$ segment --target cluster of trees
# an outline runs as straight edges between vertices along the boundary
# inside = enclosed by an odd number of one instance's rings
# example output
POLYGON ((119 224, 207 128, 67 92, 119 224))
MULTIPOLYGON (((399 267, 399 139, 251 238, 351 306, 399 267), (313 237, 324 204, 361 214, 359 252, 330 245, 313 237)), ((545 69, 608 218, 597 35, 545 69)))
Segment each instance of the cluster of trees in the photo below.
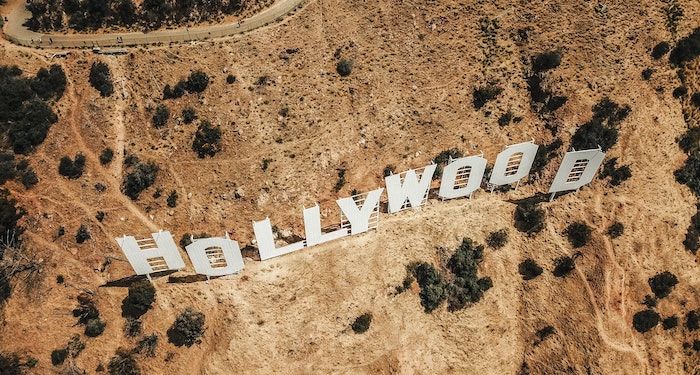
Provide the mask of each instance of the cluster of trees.
POLYGON ((632 112, 628 105, 621 106, 608 98, 609 97, 605 97, 592 108, 593 115, 592 119, 579 127, 571 138, 571 147, 577 150, 591 149, 600 146, 602 151, 607 151, 617 143, 618 137, 618 129, 621 122, 632 112))
POLYGON ((111 74, 109 67, 106 63, 99 61, 92 63, 89 75, 89 81, 92 87, 98 91, 102 97, 106 97, 111 96, 114 90, 111 74))
POLYGON ((694 29, 692 33, 681 39, 671 51, 669 57, 669 61, 674 65, 679 66, 700 56, 700 27, 694 29))
POLYGON ((78 152, 73 159, 67 156, 63 156, 60 160, 58 170, 59 174, 69 179, 77 179, 82 176, 84 170, 85 162, 85 156, 78 152))
POLYGON ((179 314, 174 322, 167 332, 168 337, 170 342, 177 346, 191 346, 199 341, 205 330, 205 315, 202 313, 191 308, 187 308, 179 314))
POLYGON ((518 202, 514 214, 514 223, 517 230, 531 236, 541 231, 544 227, 545 211, 539 207, 539 202, 533 199, 527 199, 518 202))
POLYGON ((141 280, 130 285, 128 289, 128 295, 122 300, 122 316, 135 319, 139 319, 143 315, 150 309, 155 300, 156 294, 156 290, 150 282, 143 280, 141 280))
POLYGON ((76 358, 86 347, 85 343, 80 339, 80 335, 76 334, 71 337, 68 343, 64 347, 57 349, 53 350, 51 354, 51 359, 52 365, 57 366, 63 364, 68 357, 72 358, 76 358))
POLYGON ((616 166, 618 158, 614 157, 606 161, 600 173, 600 177, 604 179, 610 177, 610 185, 617 186, 631 177, 632 175, 629 165, 622 165, 618 167, 616 166))
MULTIPOLYGON (((447 263, 447 268, 450 272, 450 276, 444 276, 429 263, 422 262, 409 265, 408 269, 409 273, 417 282, 421 290, 419 294, 421 300, 421 304, 426 312, 431 312, 440 306, 443 301, 447 301, 449 311, 459 310, 479 301, 483 297, 483 293, 492 287, 492 280, 488 277, 478 277, 478 264, 482 262, 484 246, 473 242, 470 238, 465 238, 447 263)), ((412 279, 407 278, 409 285, 404 285, 401 290, 409 289, 412 279)))
POLYGON ((138 199, 140 193, 154 184, 159 170, 158 166, 152 162, 140 162, 137 157, 132 156, 129 167, 130 171, 124 176, 121 189, 123 194, 134 200, 138 199))
POLYGON ((192 148, 197 154, 199 158, 203 158, 207 156, 212 157, 221 150, 221 130, 219 126, 213 126, 208 120, 203 120, 200 124, 197 130, 193 141, 192 148))
POLYGON ((11 147, 15 153, 28 154, 37 146, 43 142, 51 125, 55 123, 58 119, 47 102, 59 100, 63 95, 66 85, 66 77, 60 65, 53 65, 48 69, 42 68, 34 78, 23 77, 21 69, 14 67, 0 66, 0 133, 7 141, 0 142, 0 149, 11 147))
POLYGON ((73 311, 73 316, 79 319, 77 323, 85 326, 85 335, 89 337, 96 337, 102 334, 107 324, 101 320, 99 311, 96 306, 93 295, 84 292, 79 294, 77 298, 79 304, 73 311))
POLYGON ((181 79, 173 88, 169 84, 164 87, 163 94, 163 99, 174 99, 182 97, 186 93, 202 93, 208 86, 210 78, 205 72, 199 71, 193 71, 186 80, 181 79))
POLYGON ((531 61, 531 72, 526 78, 528 89, 531 95, 532 108, 539 113, 547 113, 555 111, 564 105, 568 98, 565 96, 560 96, 556 95, 549 89, 544 84, 548 72, 556 68, 560 65, 562 56, 560 52, 556 51, 546 51, 533 57, 531 61))
POLYGON ((29 0, 27 8, 32 14, 31 18, 27 21, 26 26, 35 31, 43 31, 58 30, 67 27, 80 31, 97 29, 102 27, 121 26, 129 27, 139 25, 148 29, 158 28, 165 23, 177 24, 181 23, 207 21, 215 18, 221 15, 238 13, 242 8, 242 0, 144 0, 138 7, 133 0, 64 0, 60 2, 49 0, 29 0), (63 22, 67 18, 67 25, 63 22))
POLYGON ((10 180, 15 180, 23 184, 25 188, 30 189, 38 183, 38 177, 27 159, 16 160, 14 153, 8 150, 0 150, 0 185, 1 185, 10 180))
POLYGON ((473 94, 473 105, 476 110, 480 109, 488 103, 488 102, 493 100, 504 91, 502 88, 494 85, 485 85, 487 86, 478 87, 474 89, 473 94))

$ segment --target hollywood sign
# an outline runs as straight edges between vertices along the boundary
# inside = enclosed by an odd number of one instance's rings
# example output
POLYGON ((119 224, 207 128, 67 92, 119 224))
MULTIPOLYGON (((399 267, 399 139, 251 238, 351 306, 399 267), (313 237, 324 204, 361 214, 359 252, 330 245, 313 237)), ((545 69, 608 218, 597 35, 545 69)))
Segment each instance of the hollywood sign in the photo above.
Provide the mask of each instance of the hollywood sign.
MULTIPOLYGON (((324 234, 321 225, 320 209, 318 205, 302 210, 306 239, 277 248, 270 218, 253 222, 255 241, 262 261, 352 235, 360 234, 377 228, 380 208, 380 200, 385 189, 379 188, 369 192, 339 199, 336 202, 342 213, 339 228, 324 234)), ((160 231, 143 240, 127 235, 115 239, 137 275, 149 275, 153 273, 186 268, 185 264, 170 232, 160 231)), ((193 239, 185 248, 196 273, 211 277, 238 273, 245 267, 238 243, 226 234, 222 237, 193 239)), ((437 166, 433 163, 424 167, 386 176, 385 183, 389 213, 396 213, 409 208, 418 208, 427 201, 431 183, 437 166)), ((450 159, 442 173, 438 195, 443 200, 471 197, 481 186, 487 162, 481 155, 450 159)), ((549 190, 552 200, 557 192, 576 190, 592 181, 605 156, 600 149, 566 152, 549 190)), ((489 188, 517 183, 529 174, 539 146, 530 141, 509 146, 498 155, 488 182, 489 188)))

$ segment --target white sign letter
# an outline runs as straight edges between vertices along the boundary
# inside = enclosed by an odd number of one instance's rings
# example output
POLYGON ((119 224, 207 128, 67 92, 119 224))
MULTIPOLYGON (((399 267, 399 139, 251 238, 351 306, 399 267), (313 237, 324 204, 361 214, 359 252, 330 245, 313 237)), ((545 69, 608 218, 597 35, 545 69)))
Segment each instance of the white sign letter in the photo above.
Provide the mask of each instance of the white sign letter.
POLYGON ((408 199, 411 208, 416 208, 423 204, 427 197, 432 178, 436 168, 435 163, 424 167, 419 180, 415 170, 409 170, 403 173, 384 177, 388 195, 388 208, 390 213, 395 213, 400 211, 405 208, 404 205, 408 199))
POLYGON ((469 196, 480 187, 487 162, 482 156, 472 156, 455 159, 444 168, 439 192, 439 196, 445 199, 450 199, 469 196))
POLYGON ((381 195, 384 189, 380 188, 367 193, 362 204, 362 208, 358 208, 357 204, 353 197, 341 198, 336 201, 342 212, 349 222, 351 227, 351 234, 357 234, 365 232, 369 230, 369 225, 370 219, 373 214, 378 214, 379 208, 379 204, 381 195))
POLYGON ((185 266, 170 232, 166 231, 161 231, 157 233, 152 233, 152 238, 141 239, 137 240, 134 236, 125 236, 115 239, 120 247, 137 275, 148 275, 152 273, 170 270, 176 270, 183 269, 185 266))
POLYGON ((570 190, 575 190, 591 182, 595 176, 596 172, 603 161, 605 153, 598 149, 590 149, 592 150, 575 151, 566 153, 549 190, 549 193, 553 193, 570 190))
POLYGON ((198 239, 193 239, 191 244, 186 246, 186 250, 194 267, 196 273, 208 276, 220 276, 233 274, 241 271, 244 267, 243 260, 238 243, 230 239, 227 232, 226 237, 217 237, 198 239))
POLYGON ((497 186, 511 184, 518 181, 529 173, 537 152, 538 146, 531 142, 524 142, 518 144, 509 146, 498 155, 493 169, 491 175, 489 183, 497 186))
POLYGON ((253 223, 254 231, 259 252, 261 260, 264 260, 279 256, 302 249, 304 246, 304 241, 296 242, 280 248, 276 248, 271 224, 269 218, 266 218, 265 220, 253 223))
POLYGON ((317 204, 313 207, 304 209, 303 213, 307 246, 312 246, 337 239, 348 235, 348 230, 345 228, 341 228, 325 234, 322 231, 321 224, 320 209, 317 204))

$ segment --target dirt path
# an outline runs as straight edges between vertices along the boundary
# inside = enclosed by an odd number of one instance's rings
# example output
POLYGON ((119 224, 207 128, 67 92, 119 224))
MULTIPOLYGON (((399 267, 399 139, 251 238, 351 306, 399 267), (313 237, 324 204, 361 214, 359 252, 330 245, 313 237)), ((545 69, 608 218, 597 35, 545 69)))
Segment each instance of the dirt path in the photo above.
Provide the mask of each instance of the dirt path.
POLYGON ((125 109, 129 95, 125 85, 126 78, 121 64, 116 58, 111 58, 106 60, 114 78, 118 83, 121 89, 121 95, 115 95, 113 102, 115 107, 113 121, 112 120, 115 137, 115 143, 113 147, 114 155, 111 165, 112 169, 112 173, 117 181, 121 181, 122 179, 125 144, 126 140, 126 129, 124 119, 125 109))
POLYGON ((238 22, 190 28, 182 28, 166 30, 159 30, 147 33, 138 32, 105 33, 83 34, 55 34, 33 32, 22 25, 32 16, 26 8, 23 1, 17 1, 8 15, 8 19, 3 29, 6 39, 16 44, 38 48, 82 48, 105 47, 117 47, 167 43, 179 43, 212 39, 244 33, 278 21, 287 14, 302 6, 305 0, 278 0, 273 5, 259 13, 238 22))

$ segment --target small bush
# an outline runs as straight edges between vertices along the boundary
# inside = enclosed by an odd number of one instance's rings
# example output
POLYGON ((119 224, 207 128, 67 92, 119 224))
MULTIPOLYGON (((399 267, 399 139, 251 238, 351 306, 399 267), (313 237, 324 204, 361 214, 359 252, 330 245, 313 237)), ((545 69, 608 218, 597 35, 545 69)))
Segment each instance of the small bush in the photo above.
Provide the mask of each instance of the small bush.
POLYGON ((591 233, 591 228, 587 224, 580 222, 570 224, 565 231, 569 242, 574 248, 578 248, 583 246, 587 244, 590 239, 591 233))
POLYGON ((160 128, 166 125, 170 116, 170 110, 166 105, 161 103, 156 107, 155 112, 152 118, 152 123, 155 128, 160 128))
POLYGON ((553 69, 559 66, 561 62, 561 53, 556 51, 548 51, 537 55, 532 59, 532 68, 535 73, 543 72, 549 70, 553 69))
POLYGON ((649 80, 652 76, 654 72, 654 69, 650 68, 645 68, 642 72, 642 74, 641 75, 644 80, 649 80))
POLYGON ((686 328, 690 331, 694 331, 700 328, 700 313, 697 312, 699 311, 692 310, 686 314, 686 328))
POLYGON ((695 106, 696 107, 700 108, 700 92, 696 92, 691 95, 691 104, 695 106))
POLYGON ((109 375, 140 375, 141 371, 139 366, 131 352, 121 349, 119 349, 114 357, 111 358, 108 365, 109 375))
POLYGON ((575 269, 575 262, 573 258, 568 256, 563 256, 555 259, 554 263, 555 267, 553 271, 554 276, 559 277, 564 277, 568 274, 575 269))
POLYGON ((537 233, 544 228, 544 223, 545 213, 536 203, 526 202, 521 202, 516 207, 514 215, 515 225, 516 229, 529 235, 537 233))
POLYGON ((226 77, 226 82, 227 84, 231 84, 235 83, 237 79, 236 78, 234 75, 230 74, 226 77))
POLYGON ((649 278, 648 282, 653 292, 657 298, 663 298, 669 295, 674 287, 678 282, 678 280, 675 275, 667 271, 666 271, 649 278))
POLYGON ((96 337, 100 335, 104 332, 106 325, 99 317, 94 319, 90 319, 86 324, 85 329, 85 335, 89 337, 96 337))
POLYGON ((499 249, 503 247, 507 244, 508 240, 508 232, 504 229, 500 229, 500 230, 492 232, 487 236, 486 242, 488 246, 494 249, 499 249))
POLYGON ((14 353, 10 353, 0 352, 0 374, 5 375, 21 375, 24 373, 21 367, 20 360, 18 355, 14 353))
POLYGON ((677 99, 679 99, 686 96, 688 92, 688 91, 687 87, 682 85, 683 86, 676 87, 672 92, 672 96, 677 99))
POLYGON ((101 152, 99 156, 99 160, 101 164, 102 165, 106 165, 110 163, 113 160, 114 152, 111 148, 106 148, 101 151, 101 152))
POLYGON ((125 321, 124 328, 124 335, 131 338, 139 336, 142 332, 142 322, 138 319, 131 317, 127 317, 125 321))
POLYGON ((205 321, 205 317, 204 314, 191 308, 187 308, 177 316, 175 321, 172 326, 168 329, 167 334, 170 342, 177 346, 191 346, 197 342, 203 334, 205 329, 204 325, 205 321))
POLYGON ((616 222, 611 225, 608 228, 607 232, 609 237, 614 239, 620 237, 624 232, 624 226, 621 222, 616 222))
POLYGON ((81 224, 81 225, 76 233, 75 239, 76 243, 81 244, 90 239, 91 238, 91 234, 88 228, 88 227, 83 224, 81 224))
POLYGON ((73 160, 69 156, 65 156, 60 159, 58 170, 59 174, 69 179, 77 179, 81 177, 83 173, 85 164, 85 158, 83 154, 78 153, 73 160))
POLYGON ((669 330, 676 327, 678 324, 678 317, 674 315, 673 316, 663 319, 662 324, 664 330, 669 330))
POLYGON ((561 147, 564 144, 560 138, 557 138, 548 144, 538 148, 530 173, 533 174, 538 174, 545 168, 547 164, 553 157, 561 147))
POLYGON ((481 87, 475 88, 473 92, 473 104, 475 109, 480 109, 488 103, 488 102, 493 100, 504 91, 502 88, 492 85, 488 85, 481 87))
POLYGON ((536 334, 538 338, 538 343, 540 343, 546 339, 548 337, 555 334, 556 333, 556 329, 552 326, 545 326, 536 332, 536 334))
POLYGON ((500 116, 497 122, 499 126, 503 127, 511 123, 511 122, 513 118, 513 114, 510 110, 500 116))
POLYGON ((670 44, 666 41, 662 41, 653 47, 651 54, 652 58, 656 60, 657 60, 661 58, 669 52, 670 48, 670 44))
POLYGON ((338 178, 335 185, 333 189, 336 193, 339 192, 346 183, 346 180, 345 175, 346 171, 344 168, 340 168, 337 170, 338 174, 338 178))
POLYGON ((633 326, 638 332, 643 333, 647 332, 653 328, 659 323, 660 317, 658 313, 650 309, 637 312, 633 317, 633 326))
POLYGON ((97 61, 93 63, 90 70, 89 81, 92 87, 99 91, 102 97, 106 97, 110 96, 114 91, 111 75, 109 67, 106 63, 97 61))
POLYGON ((182 114, 183 122, 186 124, 191 124, 197 117, 197 115, 195 109, 191 107, 187 107, 183 109, 182 114))
POLYGON ((441 178, 443 171, 443 167, 447 165, 451 159, 457 159, 462 157, 463 153, 459 150, 455 148, 451 148, 453 149, 444 150, 437 155, 433 158, 433 162, 437 165, 432 179, 437 180, 441 178))
POLYGON ((135 319, 139 318, 149 310, 155 300, 156 295, 156 291, 152 284, 148 281, 142 280, 129 285, 128 294, 122 302, 122 316, 135 319))
POLYGON ((373 317, 371 313, 364 313, 356 318, 354 322, 351 325, 352 330, 357 334, 365 333, 370 327, 371 322, 373 317))
POLYGON ((156 334, 152 334, 145 337, 139 341, 134 349, 134 351, 138 353, 143 354, 149 357, 155 357, 158 341, 158 337, 156 334))
POLYGON ((177 193, 174 189, 173 191, 171 191, 166 200, 167 206, 171 208, 175 208, 177 205, 178 194, 177 193))
POLYGON ((200 93, 204 91, 207 87, 209 83, 209 78, 207 74, 201 71, 195 71, 190 74, 187 80, 186 85, 186 90, 191 93, 200 93))
POLYGON ((698 27, 689 35, 681 39, 671 51, 669 56, 669 60, 673 65, 679 66, 686 62, 694 59, 700 55, 700 27, 698 27))
POLYGON ((695 151, 690 154, 683 167, 675 171, 674 174, 676 181, 689 187, 696 196, 700 197, 700 151, 695 151))
POLYGON ((519 264, 518 270, 520 274, 524 280, 531 280, 537 277, 543 273, 543 268, 538 265, 533 259, 528 258, 523 261, 519 264))
POLYGON ((352 61, 346 59, 342 59, 337 63, 336 68, 336 70, 338 74, 342 77, 346 77, 350 75, 352 71, 353 65, 352 61))
POLYGON ((159 168, 152 162, 144 163, 139 162, 124 178, 122 184, 122 192, 127 196, 133 200, 136 200, 142 192, 154 184, 156 179, 159 168))
POLYGON ((51 362, 53 366, 57 366, 63 364, 68 355, 68 350, 64 348, 60 349, 56 349, 52 351, 51 356, 51 362))
POLYGON ((99 312, 94 302, 92 295, 85 293, 80 293, 77 298, 79 305, 72 312, 74 317, 78 318, 78 324, 87 324, 88 321, 99 317, 99 312))
POLYGON ((204 120, 200 124, 195 134, 195 137, 193 141, 192 148, 197 154, 199 158, 203 158, 207 156, 212 157, 221 150, 221 131, 218 126, 214 127, 209 121, 204 120))
POLYGON ((444 287, 442 283, 442 278, 438 271, 430 264, 422 262, 408 266, 413 276, 416 280, 421 290, 419 294, 421 302, 421 304, 426 312, 431 312, 437 308, 445 299, 444 287))

